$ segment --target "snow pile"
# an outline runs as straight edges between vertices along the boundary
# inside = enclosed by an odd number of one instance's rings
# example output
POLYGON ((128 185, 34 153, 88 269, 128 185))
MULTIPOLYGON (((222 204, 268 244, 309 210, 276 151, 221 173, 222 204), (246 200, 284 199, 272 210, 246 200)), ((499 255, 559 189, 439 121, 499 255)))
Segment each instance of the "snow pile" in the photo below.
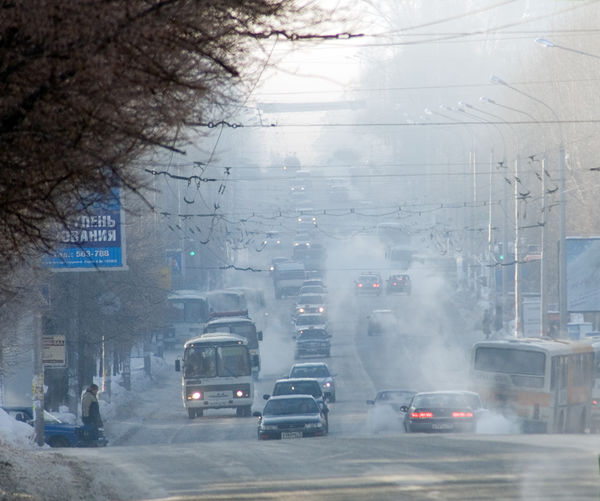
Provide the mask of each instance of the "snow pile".
POLYGON ((23 422, 17 420, 13 417, 8 415, 4 410, 0 409, 0 445, 9 445, 28 448, 36 447, 35 442, 35 433, 33 427, 23 422))

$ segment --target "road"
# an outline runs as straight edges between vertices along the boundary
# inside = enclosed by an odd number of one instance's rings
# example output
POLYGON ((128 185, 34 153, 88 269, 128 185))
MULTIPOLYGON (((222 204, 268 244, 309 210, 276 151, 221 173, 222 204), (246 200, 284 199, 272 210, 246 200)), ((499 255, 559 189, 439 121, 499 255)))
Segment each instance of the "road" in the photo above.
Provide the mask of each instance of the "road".
MULTIPOLYGON (((220 499, 319 499, 328 500, 535 499, 597 499, 599 483, 597 448, 588 435, 405 434, 394 420, 381 433, 372 433, 366 402, 382 387, 404 387, 419 389, 465 387, 468 364, 468 347, 477 333, 472 330, 472 318, 455 303, 430 297, 430 291, 416 286, 413 296, 356 297, 334 291, 330 282, 330 295, 339 298, 332 303, 332 357, 327 361, 336 376, 338 401, 330 406, 330 435, 322 438, 265 442, 256 441, 256 418, 237 418, 233 411, 207 411, 204 417, 190 420, 180 403, 180 379, 175 370, 157 382, 150 399, 145 400, 143 422, 133 408, 107 430, 117 437, 105 450, 66 450, 62 453, 94 462, 103 468, 116 468, 115 479, 123 477, 123 499, 215 500, 220 499), (400 332, 371 337, 366 334, 365 317, 373 308, 393 307, 404 320, 400 332)), ((285 373, 293 361, 293 345, 287 315, 293 303, 288 299, 278 303, 279 320, 272 319, 263 346, 263 371, 257 387, 254 410, 261 410, 263 393, 270 393, 274 379, 285 373)), ((348 286, 340 279, 338 287, 348 286)))

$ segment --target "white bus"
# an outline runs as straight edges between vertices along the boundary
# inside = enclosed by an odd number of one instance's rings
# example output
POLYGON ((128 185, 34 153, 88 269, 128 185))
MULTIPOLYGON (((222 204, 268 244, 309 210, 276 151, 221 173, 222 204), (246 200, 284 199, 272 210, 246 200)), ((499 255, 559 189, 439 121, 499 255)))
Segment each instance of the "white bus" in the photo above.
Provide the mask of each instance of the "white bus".
POLYGON ((167 310, 166 317, 167 331, 165 337, 165 341, 168 346, 173 348, 177 345, 181 346, 187 340, 195 336, 199 336, 204 332, 204 328, 209 318, 209 309, 207 299, 203 292, 196 290, 176 290, 167 296, 167 310))
POLYGON ((487 407, 502 413, 506 416, 516 418, 523 432, 542 432, 554 433, 575 432, 584 433, 591 425, 592 390, 594 385, 594 352, 590 343, 544 338, 523 338, 517 339, 478 342, 473 346, 471 364, 471 382, 487 407))
POLYGON ((202 415, 205 409, 235 408, 237 416, 242 417, 250 416, 254 393, 252 374, 252 362, 246 338, 228 333, 210 333, 188 340, 184 346, 183 360, 175 360, 175 370, 182 372, 182 400, 190 419, 202 415))

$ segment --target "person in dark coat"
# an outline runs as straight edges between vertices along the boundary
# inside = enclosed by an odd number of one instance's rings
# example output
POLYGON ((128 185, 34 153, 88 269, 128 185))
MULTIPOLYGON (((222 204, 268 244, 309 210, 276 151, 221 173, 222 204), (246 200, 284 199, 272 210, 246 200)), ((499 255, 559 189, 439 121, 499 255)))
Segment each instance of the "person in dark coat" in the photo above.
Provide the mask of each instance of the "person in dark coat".
POLYGON ((99 404, 98 402, 97 395, 99 388, 96 384, 91 384, 86 390, 82 396, 81 402, 82 410, 82 421, 84 425, 89 428, 89 436, 90 440, 97 440, 98 436, 98 429, 103 427, 103 423, 100 414, 99 404))

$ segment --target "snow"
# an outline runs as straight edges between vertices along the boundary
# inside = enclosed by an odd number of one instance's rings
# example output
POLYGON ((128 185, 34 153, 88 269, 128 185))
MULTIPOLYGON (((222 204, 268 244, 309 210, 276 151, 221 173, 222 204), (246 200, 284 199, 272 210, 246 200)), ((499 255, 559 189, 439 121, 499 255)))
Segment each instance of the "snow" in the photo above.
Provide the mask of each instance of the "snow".
MULTIPOLYGON (((119 487, 128 489, 126 499, 139 499, 146 496, 131 490, 132 486, 125 486, 115 481, 115 471, 108 466, 104 467, 62 455, 59 449, 53 449, 46 445, 40 448, 35 443, 34 430, 30 425, 17 421, 0 408, 0 500, 5 501, 20 499, 52 501, 76 500, 101 501, 112 499, 124 499, 123 492, 114 491, 119 487)), ((147 375, 143 369, 143 359, 132 359, 131 378, 131 391, 127 391, 121 384, 120 376, 114 378, 111 385, 110 402, 103 393, 98 393, 101 415, 106 425, 117 416, 120 409, 126 408, 130 417, 141 419, 141 415, 132 416, 131 402, 140 400, 135 396, 152 387, 153 379, 160 376, 161 372, 173 369, 163 358, 151 357, 152 375, 147 375)), ((65 408, 52 414, 67 422, 77 422, 77 417, 65 408)), ((111 434, 108 425, 105 430, 110 446, 111 434)), ((94 381, 100 386, 101 381, 94 381)), ((138 412, 143 413, 143 407, 138 412)))

